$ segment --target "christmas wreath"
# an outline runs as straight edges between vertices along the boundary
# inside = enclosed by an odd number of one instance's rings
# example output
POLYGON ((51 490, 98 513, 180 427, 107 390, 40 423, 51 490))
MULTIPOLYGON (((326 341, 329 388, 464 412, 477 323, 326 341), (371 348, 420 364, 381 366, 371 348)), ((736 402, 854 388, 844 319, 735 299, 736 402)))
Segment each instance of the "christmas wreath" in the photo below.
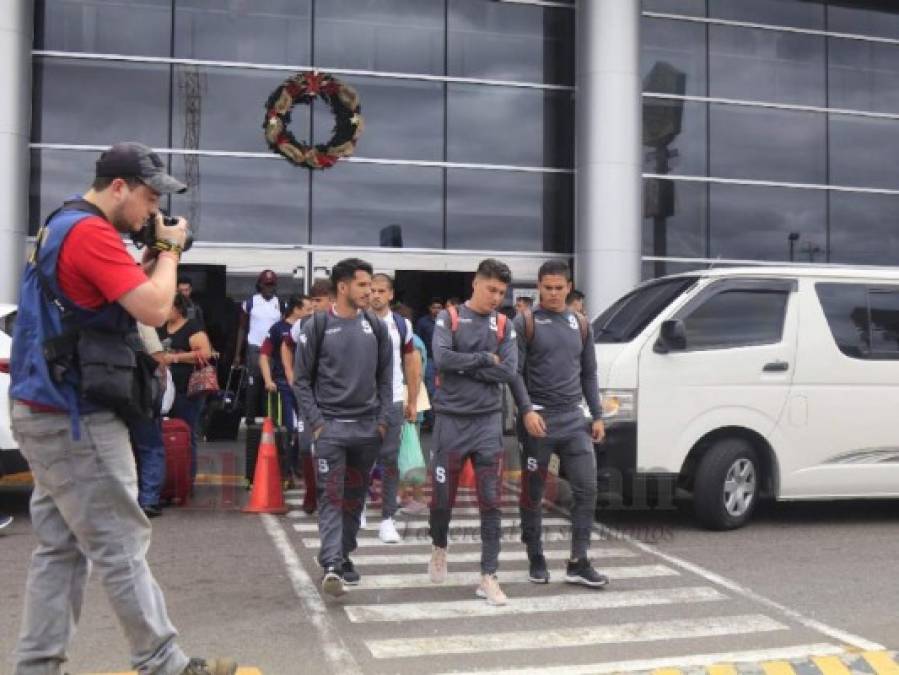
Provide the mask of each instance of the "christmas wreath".
POLYGON ((330 168, 342 157, 352 156, 364 126, 358 94, 354 89, 329 75, 315 72, 301 72, 289 78, 272 93, 265 104, 266 114, 263 126, 266 140, 272 151, 283 156, 293 164, 314 169, 330 168), (291 120, 291 111, 296 103, 311 104, 317 96, 329 105, 335 118, 335 124, 331 138, 326 144, 310 145, 298 141, 288 127, 291 120))

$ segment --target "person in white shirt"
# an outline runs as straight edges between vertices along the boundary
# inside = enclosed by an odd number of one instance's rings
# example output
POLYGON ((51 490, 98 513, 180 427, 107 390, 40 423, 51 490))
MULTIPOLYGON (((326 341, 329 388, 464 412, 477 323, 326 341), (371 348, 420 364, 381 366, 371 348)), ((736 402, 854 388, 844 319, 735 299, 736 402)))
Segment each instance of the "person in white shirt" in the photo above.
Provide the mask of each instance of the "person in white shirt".
POLYGON ((247 389, 245 415, 247 425, 253 424, 258 410, 263 388, 262 376, 259 361, 261 347, 272 325, 282 318, 282 305, 276 294, 277 288, 277 275, 271 270, 264 270, 258 277, 256 287, 257 293, 243 302, 241 306, 241 317, 236 344, 234 362, 235 367, 240 366, 242 348, 246 339, 247 389))
POLYGON ((388 421, 388 428, 381 446, 378 462, 381 468, 382 484, 382 522, 379 528, 379 537, 383 543, 398 543, 401 539, 394 522, 394 516, 398 508, 397 495, 400 478, 398 471, 398 457, 402 427, 404 419, 414 423, 417 417, 416 402, 421 379, 421 362, 412 341, 413 331, 411 322, 391 310, 390 305, 394 298, 394 281, 388 274, 379 273, 372 276, 371 297, 371 309, 386 324, 393 346, 393 404, 388 421), (406 391, 407 385, 410 392, 407 400, 406 391))

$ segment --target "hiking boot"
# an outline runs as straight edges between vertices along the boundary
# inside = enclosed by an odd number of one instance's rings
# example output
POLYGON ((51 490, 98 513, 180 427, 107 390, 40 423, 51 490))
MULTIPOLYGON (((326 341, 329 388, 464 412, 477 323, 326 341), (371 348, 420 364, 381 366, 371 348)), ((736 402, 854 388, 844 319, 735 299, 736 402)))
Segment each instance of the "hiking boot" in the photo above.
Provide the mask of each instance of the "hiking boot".
POLYGON ((431 582, 437 584, 441 584, 445 582, 447 577, 447 549, 434 546, 432 551, 432 555, 428 566, 428 570, 431 582))
POLYGON ((476 591, 476 595, 487 600, 488 604, 495 606, 500 606, 505 605, 509 602, 507 597, 500 587, 497 578, 495 574, 483 574, 481 577, 481 583, 476 591))
POLYGON ((191 658, 186 668, 182 671, 181 675, 234 675, 237 670, 237 663, 230 659, 220 659, 206 660, 198 658, 191 658))
POLYGON ((540 554, 529 556, 529 565, 528 580, 534 583, 541 584, 548 584, 550 580, 550 576, 544 555, 540 554))
POLYGON ((354 565, 350 559, 346 557, 342 567, 342 576, 344 584, 351 586, 359 585, 360 579, 360 574, 355 569, 354 565))
POLYGON ((569 561, 567 565, 565 580, 568 583, 584 585, 593 588, 600 588, 608 585, 609 581, 608 577, 597 572, 587 558, 583 558, 576 561, 569 561))
POLYGON ((385 518, 382 522, 379 528, 379 539, 386 544, 393 544, 400 543, 402 539, 396 528, 393 518, 385 518))
POLYGON ((344 595, 346 591, 341 573, 342 568, 335 566, 330 566, 326 568, 321 584, 322 591, 327 595, 336 598, 344 595))

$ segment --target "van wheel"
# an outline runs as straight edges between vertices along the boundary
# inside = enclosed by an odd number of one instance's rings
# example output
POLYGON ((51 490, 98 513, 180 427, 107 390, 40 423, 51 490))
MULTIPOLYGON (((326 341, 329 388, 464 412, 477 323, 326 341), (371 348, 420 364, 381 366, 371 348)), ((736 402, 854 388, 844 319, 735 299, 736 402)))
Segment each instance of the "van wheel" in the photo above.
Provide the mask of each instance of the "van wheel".
POLYGON ((756 452, 750 443, 741 438, 727 438, 715 442, 700 461, 694 481, 694 513, 703 526, 715 530, 727 530, 739 528, 749 521, 758 500, 760 479, 756 452))

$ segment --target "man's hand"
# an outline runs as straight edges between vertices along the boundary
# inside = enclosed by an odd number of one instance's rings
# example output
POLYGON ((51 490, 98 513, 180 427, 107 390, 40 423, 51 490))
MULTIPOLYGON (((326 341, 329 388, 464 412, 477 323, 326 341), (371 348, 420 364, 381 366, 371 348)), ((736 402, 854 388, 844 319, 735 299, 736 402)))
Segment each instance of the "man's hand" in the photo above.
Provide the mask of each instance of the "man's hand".
POLYGON ((179 218, 177 224, 170 226, 164 225, 161 213, 156 213, 156 238, 159 240, 166 240, 182 248, 186 242, 189 227, 187 221, 183 217, 179 218))
POLYGON ((417 407, 416 402, 408 402, 405 406, 404 413, 404 417, 406 421, 410 422, 415 423, 417 418, 417 407))
POLYGON ((499 355, 500 354, 493 353, 492 355, 496 365, 500 365, 501 363, 501 359, 499 355))
POLYGON ((600 443, 604 440, 605 436, 605 429, 604 424, 601 420, 597 420, 592 423, 592 438, 595 443, 600 443))
POLYGON ((275 382, 271 381, 267 381, 265 384, 265 388, 267 392, 272 393, 277 392, 277 385, 275 382))
POLYGON ((379 424, 377 428, 378 428, 378 432, 381 440, 383 442, 386 437, 387 430, 387 426, 383 424, 379 424))
POLYGON ((523 419, 524 425, 530 436, 537 438, 543 438, 547 436, 545 422, 541 415, 535 411, 532 410, 524 415, 523 419))

